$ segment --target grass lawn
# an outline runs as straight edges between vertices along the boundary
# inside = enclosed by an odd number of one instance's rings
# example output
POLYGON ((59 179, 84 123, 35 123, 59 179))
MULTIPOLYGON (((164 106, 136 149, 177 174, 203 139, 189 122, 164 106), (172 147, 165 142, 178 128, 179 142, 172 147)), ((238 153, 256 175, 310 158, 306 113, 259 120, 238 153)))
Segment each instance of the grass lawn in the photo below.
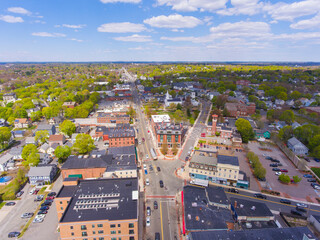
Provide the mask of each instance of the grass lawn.
POLYGON ((40 191, 38 193, 39 195, 43 194, 47 187, 45 186, 46 187, 42 187, 40 191))
POLYGON ((320 168, 318 168, 312 167, 311 169, 319 178, 320 176, 320 168))

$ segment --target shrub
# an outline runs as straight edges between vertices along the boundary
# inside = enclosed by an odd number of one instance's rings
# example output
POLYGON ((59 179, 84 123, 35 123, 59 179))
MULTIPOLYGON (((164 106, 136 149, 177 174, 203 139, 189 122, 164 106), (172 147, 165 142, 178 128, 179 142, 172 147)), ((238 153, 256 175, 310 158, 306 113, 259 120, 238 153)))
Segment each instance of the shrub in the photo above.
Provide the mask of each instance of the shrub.
POLYGON ((283 183, 290 183, 291 180, 289 176, 285 174, 281 174, 278 179, 280 180, 278 181, 281 181, 283 183))
POLYGON ((294 176, 292 177, 295 183, 299 183, 301 180, 301 178, 297 176, 294 176))

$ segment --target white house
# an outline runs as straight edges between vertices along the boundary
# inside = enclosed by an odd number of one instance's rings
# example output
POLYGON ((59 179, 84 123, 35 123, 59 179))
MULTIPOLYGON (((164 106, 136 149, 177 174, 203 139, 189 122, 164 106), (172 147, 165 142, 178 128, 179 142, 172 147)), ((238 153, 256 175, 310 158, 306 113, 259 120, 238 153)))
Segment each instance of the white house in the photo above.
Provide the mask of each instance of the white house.
POLYGON ((289 149, 291 149, 295 154, 300 155, 307 155, 309 150, 306 146, 297 139, 294 137, 293 137, 289 139, 287 144, 289 149))
POLYGON ((168 92, 167 90, 165 101, 165 107, 171 106, 169 105, 172 104, 172 103, 178 105, 176 104, 181 104, 182 106, 183 102, 180 98, 172 98, 172 97, 168 92))
POLYGON ((6 154, 1 157, 0 158, 0 172, 6 171, 8 170, 8 166, 10 163, 14 163, 13 156, 10 154, 8 153, 6 154))

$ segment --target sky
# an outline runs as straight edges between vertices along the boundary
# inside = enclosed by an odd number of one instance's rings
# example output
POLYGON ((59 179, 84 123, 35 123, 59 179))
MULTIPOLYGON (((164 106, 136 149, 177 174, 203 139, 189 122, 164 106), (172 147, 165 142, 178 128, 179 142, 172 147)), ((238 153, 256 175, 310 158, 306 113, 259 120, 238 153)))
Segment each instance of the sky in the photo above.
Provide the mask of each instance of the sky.
POLYGON ((307 61, 320 62, 320 0, 215 0, 45 0, 0 0, 0 62, 32 61, 36 62, 51 61, 81 62, 88 61, 124 61, 128 62, 143 61, 274 61, 303 62, 307 61))

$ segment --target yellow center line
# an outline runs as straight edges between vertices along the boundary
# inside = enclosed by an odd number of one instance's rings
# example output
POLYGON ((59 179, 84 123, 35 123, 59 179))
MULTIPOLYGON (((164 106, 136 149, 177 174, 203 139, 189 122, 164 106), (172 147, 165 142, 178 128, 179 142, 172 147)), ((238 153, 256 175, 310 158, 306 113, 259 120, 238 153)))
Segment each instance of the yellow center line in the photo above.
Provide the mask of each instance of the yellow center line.
POLYGON ((163 240, 164 238, 163 231, 163 227, 162 212, 162 205, 160 200, 160 212, 161 226, 161 234, 163 240))

